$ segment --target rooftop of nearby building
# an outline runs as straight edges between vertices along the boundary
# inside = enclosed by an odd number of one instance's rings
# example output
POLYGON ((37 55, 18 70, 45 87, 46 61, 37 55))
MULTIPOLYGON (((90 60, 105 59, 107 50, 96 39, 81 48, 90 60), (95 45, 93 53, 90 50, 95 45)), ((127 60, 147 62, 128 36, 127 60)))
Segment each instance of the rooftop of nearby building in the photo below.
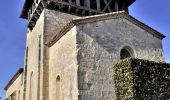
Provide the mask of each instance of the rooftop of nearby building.
POLYGON ((22 73, 23 72, 23 68, 22 68, 18 69, 18 70, 7 84, 4 89, 7 90, 8 90, 8 89, 15 81, 22 73))

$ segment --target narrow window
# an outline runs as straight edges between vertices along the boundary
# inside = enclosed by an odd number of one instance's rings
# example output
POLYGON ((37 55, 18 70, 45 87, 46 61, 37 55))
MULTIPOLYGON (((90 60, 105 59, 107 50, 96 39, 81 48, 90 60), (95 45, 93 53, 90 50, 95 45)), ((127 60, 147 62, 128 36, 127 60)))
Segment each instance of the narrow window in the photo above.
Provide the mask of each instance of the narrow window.
POLYGON ((131 48, 129 47, 123 47, 125 48, 121 49, 120 54, 120 59, 127 59, 125 58, 133 57, 133 52, 131 48))
POLYGON ((61 85, 61 81, 60 76, 57 76, 56 83, 56 100, 60 100, 60 90, 61 86, 59 85, 61 85))
POLYGON ((18 92, 18 100, 20 100, 20 89, 18 92))

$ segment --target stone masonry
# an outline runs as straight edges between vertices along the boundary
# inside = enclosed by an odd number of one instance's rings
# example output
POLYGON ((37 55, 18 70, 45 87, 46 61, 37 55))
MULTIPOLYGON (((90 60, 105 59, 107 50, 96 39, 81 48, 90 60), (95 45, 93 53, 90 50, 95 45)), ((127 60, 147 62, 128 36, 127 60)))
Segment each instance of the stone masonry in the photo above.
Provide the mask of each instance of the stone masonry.
MULTIPOLYGON (((56 95, 54 91, 56 86, 55 87, 55 82, 57 75, 60 75, 63 82, 61 88, 63 94, 60 95, 63 100, 68 100, 65 98, 73 98, 78 96, 78 100, 112 100, 116 99, 114 83, 113 77, 112 66, 115 63, 120 60, 120 51, 122 48, 127 46, 132 48, 134 52, 134 57, 149 60, 155 61, 159 62, 164 61, 162 53, 162 48, 161 39, 151 33, 150 33, 142 28, 135 25, 127 19, 123 18, 109 18, 110 14, 106 15, 87 17, 73 20, 76 24, 74 27, 70 28, 66 25, 66 27, 70 29, 64 33, 63 37, 57 40, 55 40, 56 37, 54 35, 54 40, 55 42, 50 45, 50 55, 49 59, 50 63, 50 77, 54 76, 56 77, 51 78, 50 84, 49 91, 51 91, 50 95, 50 100, 54 99, 56 95), (78 87, 74 87, 75 83, 73 87, 68 88, 77 81, 78 87), (108 17, 108 18, 103 19, 99 19, 103 17, 108 17), (65 80, 67 80, 67 84, 65 84, 65 80), (74 80, 70 82, 68 82, 69 80, 74 80), (78 93, 76 92, 78 88, 78 93)), ((56 32, 56 36, 60 33, 56 32)))
POLYGON ((21 70, 20 68, 12 78, 8 84, 7 84, 5 88, 6 92, 6 100, 21 100, 22 97, 23 99, 23 80, 22 82, 23 78, 23 70, 21 67, 21 70))
POLYGON ((162 39, 166 37, 157 31, 148 26, 129 15, 128 11, 128 7, 136 1, 134 0, 63 0, 25 0, 24 6, 20 17, 28 20, 28 27, 25 58, 23 72, 15 75, 7 85, 5 89, 7 91, 6 95, 6 99, 19 100, 114 100, 118 99, 116 93, 115 80, 113 76, 113 71, 112 66, 125 56, 158 62, 164 62, 164 59, 162 47, 162 39))
MULTIPOLYGON (((26 57, 27 61, 25 62, 27 74, 24 78, 26 78, 26 92, 26 96, 22 100, 116 100, 115 86, 114 82, 112 66, 118 61, 120 60, 120 51, 125 47, 131 48, 132 57, 137 58, 153 61, 160 62, 164 62, 162 46, 161 40, 165 37, 160 33, 132 17, 128 14, 124 12, 109 13, 105 14, 91 16, 85 17, 79 17, 75 15, 67 14, 57 11, 46 9, 44 9, 36 23, 35 27, 27 32, 27 42, 28 54, 26 57)), ((7 98, 9 93, 7 92, 7 98)), ((9 89, 6 91, 10 91, 9 89)))
POLYGON ((127 20, 123 18, 119 18, 117 19, 104 20, 90 23, 85 23, 77 26, 77 44, 78 54, 77 58, 78 62, 78 82, 79 96, 79 100, 114 100, 116 99, 114 83, 113 77, 112 66, 115 63, 120 60, 120 50, 124 47, 128 46, 134 49, 134 57, 137 58, 145 59, 160 62, 160 61, 164 61, 162 54, 162 48, 161 41, 160 39, 155 37, 149 33, 133 24, 127 20))

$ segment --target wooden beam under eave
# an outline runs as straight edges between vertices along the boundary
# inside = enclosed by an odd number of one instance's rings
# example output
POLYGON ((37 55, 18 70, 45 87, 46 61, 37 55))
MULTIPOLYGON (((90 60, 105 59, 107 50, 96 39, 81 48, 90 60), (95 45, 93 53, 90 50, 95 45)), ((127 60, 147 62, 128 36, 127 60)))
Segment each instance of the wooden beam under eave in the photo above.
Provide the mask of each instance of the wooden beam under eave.
POLYGON ((115 11, 119 11, 119 5, 117 0, 115 0, 115 11))
POLYGON ((100 5, 101 1, 100 0, 96 0, 97 6, 97 10, 100 11, 101 11, 101 3, 100 5))
POLYGON ((86 6, 89 10, 91 8, 90 5, 90 0, 86 0, 86 6))
POLYGON ((72 7, 71 6, 68 6, 68 11, 70 14, 72 7))
POLYGON ((42 11, 41 10, 40 8, 37 8, 36 12, 40 15, 42 11))
POLYGON ((85 15, 86 11, 84 10, 82 10, 82 15, 85 15))
POLYGON ((80 6, 80 0, 76 0, 76 5, 79 6, 80 6))
POLYGON ((122 7, 122 11, 123 10, 128 13, 129 13, 127 4, 124 2, 122 7))
POLYGON ((36 12, 38 11, 35 11, 34 13, 34 16, 37 21, 40 15, 36 12))
POLYGON ((42 12, 44 8, 43 9, 43 4, 41 3, 40 2, 39 7, 42 12))

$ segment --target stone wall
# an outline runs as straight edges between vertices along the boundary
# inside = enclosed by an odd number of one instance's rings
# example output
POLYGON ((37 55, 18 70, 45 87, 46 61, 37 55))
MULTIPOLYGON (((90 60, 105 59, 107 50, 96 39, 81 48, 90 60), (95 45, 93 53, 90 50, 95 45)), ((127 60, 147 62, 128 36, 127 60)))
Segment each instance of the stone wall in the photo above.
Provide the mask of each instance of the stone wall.
POLYGON ((45 17, 44 36, 45 42, 47 42, 51 40, 51 38, 53 38, 56 34, 60 32, 62 28, 72 20, 72 19, 77 17, 77 16, 65 13, 58 11, 51 10, 45 9, 45 17))
MULTIPOLYGON (((40 59, 40 50, 42 47, 40 47, 40 45, 41 43, 43 47, 42 40, 43 41, 44 24, 44 11, 43 11, 35 26, 33 30, 28 32, 27 35, 27 46, 28 50, 27 65, 27 75, 26 92, 26 100, 30 100, 30 98, 38 100, 36 99, 41 98, 43 98, 43 92, 42 92, 43 87, 42 83, 43 85, 43 67, 41 67, 40 62, 43 62, 40 59), (39 86, 39 84, 41 86, 41 90, 39 86), (30 84, 32 83, 32 86, 30 84), (32 82, 31 81, 29 80, 32 80, 32 82), (30 90, 31 87, 31 92, 30 90), (39 93, 40 92, 42 93, 39 93)), ((42 54, 41 56, 43 56, 42 54)))
POLYGON ((158 63, 150 61, 138 59, 125 59, 121 61, 114 65, 113 70, 114 68, 114 77, 116 89, 118 100, 169 100, 170 98, 170 92, 169 88, 170 84, 170 74, 169 72, 170 68, 170 64, 162 63, 158 63))
POLYGON ((27 72, 26 95, 26 100, 30 100, 30 94, 32 99, 39 100, 55 100, 60 98, 63 100, 115 100, 116 98, 112 66, 115 63, 120 60, 120 50, 124 47, 130 47, 133 51, 134 57, 159 62, 164 60, 162 53, 162 47, 161 40, 155 37, 151 34, 144 30, 138 27, 127 20, 122 18, 108 20, 98 21, 91 23, 82 24, 75 26, 58 40, 57 42, 50 47, 47 47, 45 44, 60 32, 63 27, 67 24, 74 18, 76 18, 76 16, 55 11, 44 9, 33 30, 28 32, 27 37, 27 46, 28 50, 27 65, 27 72), (30 91, 31 87, 33 89, 30 91))
MULTIPOLYGON (((64 26, 68 23, 74 18, 76 17, 76 16, 69 14, 64 13, 57 11, 52 10, 44 9, 44 28, 43 33, 44 31, 43 36, 43 44, 47 43, 49 41, 56 35, 58 35, 58 34, 64 26)), ((50 98, 50 100, 56 99, 55 98, 55 96, 51 96, 51 92, 55 92, 55 88, 53 89, 49 88, 52 86, 56 86, 56 83, 53 83, 54 79, 56 80, 56 78, 55 76, 51 76, 51 74, 49 73, 52 67, 50 66, 53 66, 49 63, 52 62, 55 64, 56 64, 55 59, 53 58, 55 60, 52 61, 51 62, 50 55, 50 54, 55 55, 54 49, 52 52, 51 49, 52 48, 49 48, 45 45, 44 44, 42 50, 43 54, 41 55, 43 55, 42 60, 43 58, 43 72, 44 82, 43 80, 44 85, 43 87, 47 89, 41 90, 45 93, 42 95, 46 98, 44 99, 46 100, 50 98), (53 85, 48 85, 51 84, 52 81, 53 85), (44 91, 48 91, 48 93, 46 92, 44 91), (48 94, 50 95, 47 95, 48 94)), ((64 39, 63 43, 63 47, 65 45, 65 41, 66 43, 67 46, 67 42, 64 39)), ((56 60, 60 57, 53 56, 56 57, 56 60)), ((56 46, 52 47, 55 48, 59 48, 56 46)), ((64 78, 62 79, 67 79, 66 76, 63 76, 66 78, 64 78)), ((66 51, 60 51, 58 52, 63 52, 63 53, 66 51)), ((75 98, 74 96, 71 98, 75 98)), ((55 69, 54 67, 53 70, 55 69)), ((68 36, 67 38, 69 38, 68 36)))
POLYGON ((77 68, 78 70, 77 59, 76 34, 76 27, 74 27, 65 35, 51 47, 50 46, 49 55, 49 78, 50 76, 49 83, 49 100, 78 100, 78 96, 77 79, 77 68), (60 82, 58 83, 61 85, 58 85, 57 80, 58 82, 58 78, 60 78, 60 82), (56 99, 59 98, 61 99, 56 99))
POLYGON ((15 99, 16 100, 22 100, 23 96, 23 90, 22 85, 23 87, 23 83, 22 76, 23 78, 22 73, 10 86, 7 90, 6 93, 6 98, 7 100, 11 100, 11 98, 15 99))
POLYGON ((40 99, 48 100, 49 98, 49 79, 51 76, 49 77, 49 67, 50 60, 49 55, 49 48, 45 45, 47 41, 48 41, 61 30, 63 26, 64 26, 72 20, 76 16, 59 12, 51 10, 45 9, 44 9, 40 16, 40 17, 36 23, 36 24, 33 30, 28 32, 27 37, 28 59, 27 57, 27 76, 26 95, 26 100, 29 100, 30 96, 30 82, 31 74, 33 73, 33 87, 32 94, 31 92, 33 98, 40 99))
POLYGON ((90 23, 88 23, 77 26, 77 34, 78 56, 78 65, 79 63, 78 72, 78 80, 79 96, 79 100, 115 100, 116 98, 114 83, 112 66, 115 63, 120 60, 120 52, 122 48, 127 46, 131 48, 132 48, 134 57, 139 58, 155 61, 157 62, 164 61, 164 59, 162 53, 162 48, 161 39, 159 39, 146 31, 138 27, 127 20, 122 18, 117 18, 119 19, 114 19, 101 21, 90 23))

